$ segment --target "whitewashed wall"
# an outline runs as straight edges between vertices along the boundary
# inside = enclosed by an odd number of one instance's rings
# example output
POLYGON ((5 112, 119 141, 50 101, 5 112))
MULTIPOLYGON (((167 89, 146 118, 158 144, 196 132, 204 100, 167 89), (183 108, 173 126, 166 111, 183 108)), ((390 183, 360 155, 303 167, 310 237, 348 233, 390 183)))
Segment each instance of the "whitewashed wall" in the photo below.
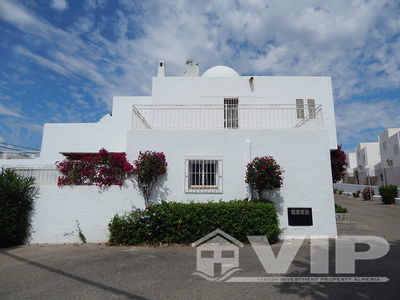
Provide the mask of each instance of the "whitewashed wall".
POLYGON ((129 159, 135 159, 141 150, 163 151, 169 164, 167 177, 162 188, 157 192, 159 196, 171 201, 185 202, 190 201, 212 201, 242 199, 248 196, 247 186, 244 181, 246 169, 245 165, 256 156, 272 155, 284 169, 284 185, 279 194, 275 196, 281 222, 281 227, 286 228, 285 236, 300 235, 326 235, 332 237, 336 237, 336 229, 330 165, 330 152, 327 148, 328 138, 326 131, 308 130, 240 130, 178 130, 143 130, 129 131, 127 139, 127 152, 129 159), (208 156, 222 157, 223 163, 223 194, 186 194, 184 188, 185 166, 185 157, 200 157, 208 156), (313 211, 314 226, 297 227, 288 227, 287 212, 287 207, 312 207, 313 211))
MULTIPOLYGON (((244 180, 246 163, 256 156, 272 155, 284 169, 284 185, 280 192, 269 198, 275 201, 279 214, 281 228, 285 228, 283 237, 321 235, 336 237, 336 227, 334 213, 329 156, 329 152, 321 141, 327 140, 326 131, 304 130, 297 132, 290 130, 276 130, 266 132, 262 130, 243 130, 219 131, 213 130, 185 131, 144 131, 130 131, 127 139, 128 156, 130 160, 136 159, 139 151, 148 150, 163 151, 169 164, 167 175, 153 195, 153 201, 161 199, 180 202, 197 201, 201 202, 238 199, 242 199, 250 195, 244 180), (223 160, 223 194, 186 194, 184 190, 185 156, 220 156, 223 160), (289 227, 287 219, 287 207, 312 207, 314 226, 289 227)), ((144 201, 132 184, 124 188, 114 187, 102 192, 96 186, 60 187, 54 186, 41 186, 33 218, 33 226, 32 243, 59 243, 79 241, 75 220, 79 221, 81 229, 89 242, 105 242, 108 238, 108 224, 115 213, 122 213, 130 210, 134 207, 143 207, 144 201)))
POLYGON ((77 229, 76 222, 78 220, 80 227, 88 242, 104 242, 108 241, 108 224, 113 216, 117 213, 122 213, 130 211, 134 207, 143 208, 144 202, 131 185, 121 188, 114 186, 104 191, 95 186, 84 186, 66 187, 60 188, 55 185, 51 186, 47 185, 40 186, 39 195, 35 202, 35 207, 32 219, 33 228, 30 243, 67 243, 80 242, 77 229))

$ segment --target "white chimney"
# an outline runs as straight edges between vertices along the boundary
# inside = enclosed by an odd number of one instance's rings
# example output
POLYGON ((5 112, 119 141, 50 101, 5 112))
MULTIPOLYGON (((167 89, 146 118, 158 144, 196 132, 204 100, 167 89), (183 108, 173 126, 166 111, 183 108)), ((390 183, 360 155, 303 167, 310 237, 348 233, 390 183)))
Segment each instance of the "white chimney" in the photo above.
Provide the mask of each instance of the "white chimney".
POLYGON ((165 65, 164 61, 160 61, 158 65, 158 71, 157 76, 160 77, 164 77, 165 75, 165 65))

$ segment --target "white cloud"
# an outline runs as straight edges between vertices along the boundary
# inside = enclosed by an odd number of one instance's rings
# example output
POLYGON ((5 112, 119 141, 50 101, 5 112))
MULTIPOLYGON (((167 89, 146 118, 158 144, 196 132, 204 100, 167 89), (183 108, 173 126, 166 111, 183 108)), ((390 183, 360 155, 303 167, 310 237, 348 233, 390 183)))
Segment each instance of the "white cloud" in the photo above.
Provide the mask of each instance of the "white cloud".
POLYGON ((356 103, 350 104, 346 102, 353 95, 363 95, 380 88, 398 88, 400 80, 400 33, 399 8, 395 0, 349 1, 345 0, 327 1, 308 0, 290 1, 199 1, 191 3, 184 1, 119 1, 120 8, 110 15, 97 16, 94 10, 105 5, 103 0, 86 0, 84 7, 87 11, 64 31, 29 10, 10 1, 0 1, 0 18, 37 38, 38 49, 15 47, 15 52, 61 75, 72 78, 95 98, 99 105, 109 104, 113 95, 137 95, 150 93, 151 77, 156 73, 156 64, 159 59, 166 60, 167 74, 174 75, 183 74, 187 57, 199 62, 202 70, 216 64, 227 64, 245 74, 298 75, 332 75, 335 95, 338 105, 338 128, 344 140, 367 135, 365 128, 375 129, 386 126, 399 126, 400 120, 387 111, 387 107, 394 108, 390 102, 378 101, 374 104, 356 103), (378 116, 380 121, 374 120, 368 123, 368 113, 358 111, 362 109, 378 116), (102 35, 105 28, 114 33, 112 37, 102 35))
POLYGON ((23 118, 23 116, 16 111, 11 109, 12 108, 7 108, 7 107, 1 104, 0 105, 0 115, 3 115, 12 117, 23 118))
POLYGON ((398 112, 400 105, 400 99, 394 99, 390 100, 382 100, 374 101, 369 103, 357 101, 355 102, 342 102, 337 106, 336 113, 336 120, 340 143, 349 144, 356 142, 364 142, 377 141, 378 136, 384 128, 400 127, 400 115, 398 112))
POLYGON ((68 2, 65 0, 52 0, 51 5, 52 8, 58 11, 63 11, 67 9, 68 7, 68 2))

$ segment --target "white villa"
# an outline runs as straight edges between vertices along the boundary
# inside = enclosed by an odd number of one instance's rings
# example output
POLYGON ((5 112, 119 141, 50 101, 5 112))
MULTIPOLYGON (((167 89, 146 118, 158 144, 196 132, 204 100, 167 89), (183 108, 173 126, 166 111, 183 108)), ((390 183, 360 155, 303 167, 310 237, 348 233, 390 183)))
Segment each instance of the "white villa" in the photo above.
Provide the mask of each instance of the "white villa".
POLYGON ((379 137, 380 150, 381 158, 381 180, 384 185, 395 185, 400 186, 400 128, 390 128, 385 130, 379 137))
POLYGON ((107 224, 115 213, 122 213, 134 207, 144 207, 144 201, 132 184, 121 188, 114 186, 104 192, 95 186, 56 187, 55 162, 89 153, 96 153, 102 148, 114 152, 126 152, 130 161, 137 158, 139 151, 147 150, 164 152, 168 163, 167 175, 152 195, 153 201, 163 200, 180 202, 242 199, 251 196, 245 180, 246 164, 258 156, 271 155, 284 170, 284 180, 282 188, 267 196, 277 206, 284 237, 309 236, 314 235, 332 237, 337 236, 330 164, 330 151, 337 148, 335 117, 331 81, 331 77, 287 76, 240 76, 234 69, 224 66, 216 66, 209 69, 200 76, 198 65, 191 65, 184 76, 166 76, 165 62, 159 62, 157 76, 152 79, 152 96, 139 96, 113 97, 112 113, 105 116, 97 123, 45 124, 40 157, 21 160, 0 160, 0 164, 16 168, 22 173, 36 175, 41 188, 33 221, 32 242, 76 242, 76 219, 88 241, 94 242, 107 240, 107 224), (204 176, 205 169, 212 176, 204 176), (196 187, 192 185, 193 180, 197 182, 196 187))
POLYGON ((379 137, 379 142, 360 143, 356 146, 355 151, 347 154, 348 165, 343 183, 363 185, 372 185, 376 186, 393 185, 400 186, 400 128, 387 128, 379 137))
POLYGON ((366 185, 377 185, 379 181, 379 175, 376 171, 380 165, 380 159, 379 142, 369 142, 367 143, 361 143, 357 144, 356 149, 356 155, 357 165, 354 169, 355 184, 366 185))
POLYGON ((354 172, 354 170, 357 166, 357 157, 356 152, 351 152, 346 154, 346 158, 347 166, 345 172, 345 174, 343 180, 344 183, 355 184, 356 182, 356 178, 354 172))

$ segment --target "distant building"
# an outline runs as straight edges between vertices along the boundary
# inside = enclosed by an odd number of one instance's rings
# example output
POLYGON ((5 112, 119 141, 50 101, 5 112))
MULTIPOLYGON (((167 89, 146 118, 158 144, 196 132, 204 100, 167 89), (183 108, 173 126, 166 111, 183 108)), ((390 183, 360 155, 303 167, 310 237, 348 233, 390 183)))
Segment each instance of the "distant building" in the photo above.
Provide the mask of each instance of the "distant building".
POLYGON ((380 150, 381 158, 381 165, 380 174, 381 180, 384 185, 393 185, 400 186, 400 128, 390 128, 385 130, 379 137, 380 150))
POLYGON ((347 153, 346 156, 347 166, 343 180, 344 183, 355 184, 356 184, 356 179, 354 175, 354 170, 357 166, 357 159, 355 151, 350 153, 347 153))
POLYGON ((5 152, 0 151, 0 160, 5 159, 13 159, 13 163, 15 159, 32 159, 37 157, 37 153, 35 152, 30 152, 12 151, 3 151, 5 152))
POLYGON ((359 143, 355 149, 357 165, 354 169, 355 184, 366 185, 375 185, 379 184, 379 174, 376 174, 375 166, 380 163, 380 159, 379 142, 371 142, 367 143, 359 143))

